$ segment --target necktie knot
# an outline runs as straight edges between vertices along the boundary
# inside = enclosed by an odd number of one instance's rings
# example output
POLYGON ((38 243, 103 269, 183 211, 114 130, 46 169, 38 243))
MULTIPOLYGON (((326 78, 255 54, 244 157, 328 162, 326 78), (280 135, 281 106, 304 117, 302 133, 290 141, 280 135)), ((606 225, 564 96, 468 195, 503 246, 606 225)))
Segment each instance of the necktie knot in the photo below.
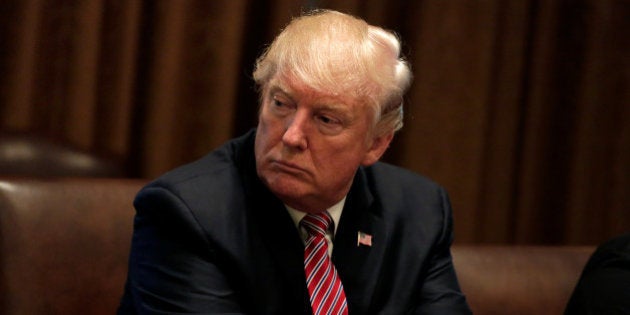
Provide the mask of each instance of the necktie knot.
POLYGON ((324 211, 319 213, 313 214, 308 214, 300 221, 300 225, 307 231, 310 236, 324 236, 329 228, 333 223, 333 219, 327 211, 324 211))

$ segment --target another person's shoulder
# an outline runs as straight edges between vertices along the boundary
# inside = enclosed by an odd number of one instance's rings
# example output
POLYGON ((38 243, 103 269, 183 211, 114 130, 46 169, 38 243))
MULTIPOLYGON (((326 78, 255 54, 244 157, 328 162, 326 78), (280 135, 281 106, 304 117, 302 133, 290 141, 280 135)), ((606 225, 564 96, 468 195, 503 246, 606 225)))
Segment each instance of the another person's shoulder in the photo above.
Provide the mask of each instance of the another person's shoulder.
POLYGON ((630 314, 630 233, 612 239, 601 244, 589 259, 572 294, 564 314, 630 314))
POLYGON ((599 246, 599 251, 616 251, 614 252, 620 251, 624 253, 630 253, 630 233, 628 233, 611 239, 605 242, 599 246))
POLYGON ((584 276, 586 276, 599 270, 606 268, 618 268, 624 270, 628 273, 630 273, 630 233, 621 235, 606 241, 599 245, 596 250, 590 258, 583 272, 584 276))

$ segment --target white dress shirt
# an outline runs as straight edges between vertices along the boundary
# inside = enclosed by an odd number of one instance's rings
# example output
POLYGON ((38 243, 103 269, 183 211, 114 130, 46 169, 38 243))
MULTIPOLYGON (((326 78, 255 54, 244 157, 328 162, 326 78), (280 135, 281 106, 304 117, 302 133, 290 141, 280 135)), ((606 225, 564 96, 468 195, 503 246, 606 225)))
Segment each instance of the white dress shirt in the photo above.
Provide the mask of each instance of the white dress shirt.
MULTIPOLYGON (((328 255, 331 256, 332 255, 334 235, 335 235, 345 202, 346 198, 344 197, 341 201, 326 210, 329 213, 333 220, 334 229, 331 232, 330 228, 327 232, 325 237, 327 241, 328 247, 328 255)), ((301 228, 299 224, 301 220, 307 213, 300 211, 285 205, 285 206, 294 222, 294 223, 297 228, 304 243, 308 237, 307 231, 303 228, 301 228)))

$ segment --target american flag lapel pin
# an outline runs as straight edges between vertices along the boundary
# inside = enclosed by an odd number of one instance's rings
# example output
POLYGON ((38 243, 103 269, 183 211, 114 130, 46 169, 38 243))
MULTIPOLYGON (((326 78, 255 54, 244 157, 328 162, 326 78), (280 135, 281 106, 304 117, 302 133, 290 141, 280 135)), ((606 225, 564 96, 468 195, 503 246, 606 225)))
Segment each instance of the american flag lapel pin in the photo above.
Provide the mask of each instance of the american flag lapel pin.
POLYGON ((372 235, 365 233, 361 231, 358 231, 357 246, 357 247, 361 245, 368 246, 372 246, 372 235))

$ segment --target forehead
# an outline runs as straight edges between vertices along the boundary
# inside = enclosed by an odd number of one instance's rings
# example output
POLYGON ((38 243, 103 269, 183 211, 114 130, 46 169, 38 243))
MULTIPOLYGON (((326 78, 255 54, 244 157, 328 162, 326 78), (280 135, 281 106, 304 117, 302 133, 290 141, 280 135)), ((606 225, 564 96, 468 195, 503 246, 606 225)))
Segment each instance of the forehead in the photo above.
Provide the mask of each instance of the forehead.
POLYGON ((322 87, 314 87, 298 79, 294 76, 286 75, 275 75, 268 83, 265 88, 266 93, 280 93, 290 98, 294 101, 300 101, 304 99, 314 100, 323 105, 338 107, 346 107, 349 109, 356 109, 365 107, 365 102, 356 96, 350 95, 332 90, 328 90, 322 87))

